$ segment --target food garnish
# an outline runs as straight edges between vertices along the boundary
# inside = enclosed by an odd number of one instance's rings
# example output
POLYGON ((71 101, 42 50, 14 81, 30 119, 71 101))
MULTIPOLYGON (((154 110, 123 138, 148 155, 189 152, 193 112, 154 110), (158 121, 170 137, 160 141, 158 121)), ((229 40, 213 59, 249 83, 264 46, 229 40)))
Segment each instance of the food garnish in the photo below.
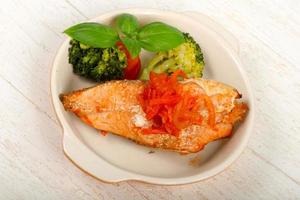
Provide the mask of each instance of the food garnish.
POLYGON ((148 51, 154 52, 167 51, 178 46, 184 42, 185 38, 182 32, 175 28, 167 24, 160 22, 153 22, 140 27, 136 17, 130 14, 125 13, 116 17, 114 26, 112 27, 103 24, 92 22, 81 23, 73 26, 63 32, 72 38, 69 51, 69 63, 73 65, 73 69, 74 73, 98 82, 117 79, 137 79, 141 68, 141 64, 139 56, 142 48, 148 51), (126 57, 122 54, 125 53, 126 57))
POLYGON ((188 33, 183 33, 185 42, 176 47, 167 51, 161 51, 157 53, 143 70, 140 76, 140 80, 149 80, 149 75, 151 71, 158 73, 166 73, 170 74, 179 69, 183 70, 188 78, 198 78, 202 77, 204 66, 204 59, 203 54, 199 45, 188 33))
POLYGON ((90 22, 81 23, 71 27, 64 31, 67 35, 83 44, 99 48, 106 48, 115 46, 116 42, 121 40, 123 42, 133 58, 135 58, 140 52, 142 48, 152 52, 165 51, 176 47, 184 42, 184 37, 181 31, 169 25, 162 22, 156 22, 150 23, 140 27, 138 26, 138 22, 135 16, 128 14, 123 14, 116 17, 116 28, 101 24, 100 23, 90 22))
POLYGON ((198 110, 205 109, 208 111, 208 118, 209 124, 213 129, 215 118, 215 112, 210 98, 206 95, 194 95, 189 91, 183 91, 183 85, 179 83, 178 77, 182 77, 186 78, 186 74, 181 70, 176 70, 170 77, 165 73, 157 74, 154 72, 150 72, 150 79, 142 94, 138 96, 139 101, 142 106, 143 110, 146 114, 146 118, 153 121, 152 127, 144 129, 142 133, 149 134, 169 134, 177 136, 181 130, 193 125, 201 125, 203 119, 198 110))
POLYGON ((101 48, 96 48, 86 45, 84 45, 74 39, 70 41, 69 54, 69 62, 73 67, 73 72, 76 74, 98 82, 107 81, 107 80, 124 79, 124 71, 128 65, 127 63, 128 61, 126 57, 126 53, 117 47, 101 48))
POLYGON ((124 44, 120 41, 116 43, 116 44, 120 50, 124 52, 126 56, 127 60, 127 66, 124 70, 124 78, 129 80, 133 80, 137 79, 141 68, 141 61, 138 55, 134 59, 131 55, 124 44))

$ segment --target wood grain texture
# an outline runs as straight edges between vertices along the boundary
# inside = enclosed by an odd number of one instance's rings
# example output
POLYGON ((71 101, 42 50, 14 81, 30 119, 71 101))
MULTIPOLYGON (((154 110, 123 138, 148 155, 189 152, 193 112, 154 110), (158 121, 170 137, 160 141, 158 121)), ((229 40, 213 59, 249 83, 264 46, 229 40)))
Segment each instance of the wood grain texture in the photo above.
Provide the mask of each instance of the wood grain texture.
POLYGON ((163 1, 155 0, 138 1, 104 0, 49 0, 45 1, 31 0, 25 1, 14 0, 1 2, 0 11, 0 33, 1 37, 0 50, 0 199, 175 199, 300 199, 300 114, 300 80, 300 2, 296 0, 281 1, 253 0, 246 1, 212 0, 201 1, 195 0, 167 0, 163 1), (96 180, 77 169, 62 153, 61 131, 49 102, 49 80, 51 63, 57 49, 65 37, 60 33, 68 26, 111 10, 128 7, 141 7, 167 9, 179 11, 193 10, 206 14, 232 32, 240 42, 240 56, 254 89, 257 109, 254 131, 247 148, 237 161, 224 172, 208 180, 183 186, 157 186, 135 182, 125 182, 117 184, 107 184, 96 180))

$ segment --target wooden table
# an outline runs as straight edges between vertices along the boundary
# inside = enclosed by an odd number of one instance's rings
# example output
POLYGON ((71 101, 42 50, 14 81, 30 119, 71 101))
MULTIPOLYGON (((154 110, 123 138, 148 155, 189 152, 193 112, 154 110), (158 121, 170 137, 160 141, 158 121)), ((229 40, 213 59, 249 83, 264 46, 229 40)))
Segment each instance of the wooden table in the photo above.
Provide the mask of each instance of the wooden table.
POLYGON ((300 199, 300 59, 300 0, 245 1, 208 0, 204 1, 192 0, 142 0, 123 1, 119 0, 106 1, 102 0, 49 0, 45 1, 35 0, 13 0, 1 2, 0 11, 0 171, 0 199, 146 199, 268 199, 300 199), (128 7, 137 7, 156 8, 180 11, 193 10, 208 15, 233 33, 240 43, 240 56, 255 93, 256 113, 256 121, 253 133, 248 146, 238 160, 224 172, 208 180, 183 186, 157 186, 135 182, 124 182, 117 184, 108 184, 98 181, 79 170, 62 153, 61 130, 50 104, 49 80, 51 63, 56 51, 65 37, 61 32, 67 27, 75 23, 86 20, 107 11, 128 7))

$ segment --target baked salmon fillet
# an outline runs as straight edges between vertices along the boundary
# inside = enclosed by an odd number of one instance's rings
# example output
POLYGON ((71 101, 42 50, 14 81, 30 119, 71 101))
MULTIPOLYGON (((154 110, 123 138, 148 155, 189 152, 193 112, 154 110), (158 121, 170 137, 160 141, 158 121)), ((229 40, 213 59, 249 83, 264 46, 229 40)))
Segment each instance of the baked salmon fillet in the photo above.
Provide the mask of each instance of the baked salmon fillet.
POLYGON ((230 136, 232 134, 233 126, 244 118, 248 109, 247 104, 238 101, 241 97, 237 90, 227 85, 212 80, 200 79, 188 79, 180 82, 184 91, 191 93, 195 96, 199 95, 199 99, 204 94, 209 97, 214 109, 214 127, 209 126, 208 118, 206 120, 207 112, 204 108, 198 112, 204 119, 201 125, 191 125, 181 130, 178 135, 166 134, 144 134, 143 129, 151 126, 152 121, 147 120, 146 115, 139 102, 137 97, 145 88, 148 82, 136 80, 129 80, 111 81, 89 88, 84 89, 61 95, 60 98, 66 110, 74 113, 85 123, 97 129, 109 132, 129 139, 139 144, 157 148, 167 149, 183 153, 192 153, 197 152, 203 149, 205 145, 212 141, 230 136))

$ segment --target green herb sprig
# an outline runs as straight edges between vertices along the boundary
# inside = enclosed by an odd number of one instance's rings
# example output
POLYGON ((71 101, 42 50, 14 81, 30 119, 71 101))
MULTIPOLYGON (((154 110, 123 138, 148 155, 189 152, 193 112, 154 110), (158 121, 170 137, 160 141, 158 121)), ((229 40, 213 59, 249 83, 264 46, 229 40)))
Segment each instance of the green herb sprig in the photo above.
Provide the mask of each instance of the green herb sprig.
POLYGON ((116 26, 112 27, 103 24, 92 22, 87 22, 78 24, 71 27, 65 30, 64 33, 83 44, 99 48, 106 48, 111 47, 115 45, 117 41, 122 41, 126 47, 133 58, 139 55, 142 48, 148 51, 154 52, 165 51, 169 50, 176 47, 184 42, 184 37, 182 32, 176 28, 162 22, 153 22, 140 27, 138 21, 136 17, 130 14, 125 13, 116 17, 114 25, 116 26))

